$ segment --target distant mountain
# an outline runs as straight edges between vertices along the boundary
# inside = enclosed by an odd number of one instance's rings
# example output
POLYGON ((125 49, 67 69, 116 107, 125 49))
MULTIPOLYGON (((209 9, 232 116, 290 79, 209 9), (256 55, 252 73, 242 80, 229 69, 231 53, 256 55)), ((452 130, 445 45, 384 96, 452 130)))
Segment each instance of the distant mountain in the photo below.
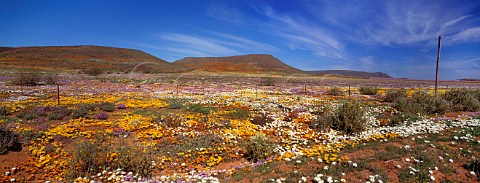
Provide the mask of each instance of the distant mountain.
POLYGON ((348 76, 352 77, 371 78, 373 77, 378 78, 392 78, 392 77, 385 73, 381 72, 367 72, 361 71, 343 70, 322 70, 318 71, 304 71, 310 74, 319 75, 329 75, 348 76))
POLYGON ((57 69, 66 70, 99 69, 109 72, 137 72, 150 73, 173 72, 183 72, 191 69, 165 61, 142 51, 131 49, 119 48, 100 46, 41 46, 37 47, 0 47, 0 67, 23 68, 49 69, 53 70, 57 69))
POLYGON ((270 72, 275 73, 301 73, 302 71, 292 67, 284 63, 271 55, 265 54, 248 54, 250 55, 245 55, 222 57, 187 57, 180 60, 175 61, 174 63, 187 67, 202 71, 219 72, 235 72, 258 73, 270 72))

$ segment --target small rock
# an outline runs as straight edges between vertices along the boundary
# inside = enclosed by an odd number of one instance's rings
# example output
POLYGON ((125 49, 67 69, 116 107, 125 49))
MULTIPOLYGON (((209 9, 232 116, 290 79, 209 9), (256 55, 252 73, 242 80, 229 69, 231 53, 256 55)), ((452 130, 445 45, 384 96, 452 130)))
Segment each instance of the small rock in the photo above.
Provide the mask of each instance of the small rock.
POLYGON ((406 158, 405 160, 406 162, 410 162, 410 158, 406 158))
POLYGON ((435 177, 434 176, 430 176, 430 178, 433 182, 435 179, 435 177))

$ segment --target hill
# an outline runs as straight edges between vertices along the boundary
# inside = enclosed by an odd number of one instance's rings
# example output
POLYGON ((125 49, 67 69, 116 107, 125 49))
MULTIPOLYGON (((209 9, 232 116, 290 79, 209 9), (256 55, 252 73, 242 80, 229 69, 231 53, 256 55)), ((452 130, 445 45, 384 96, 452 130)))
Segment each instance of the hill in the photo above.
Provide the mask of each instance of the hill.
POLYGON ((100 46, 40 46, 38 47, 16 47, 12 48, 6 47, 0 47, 0 64, 2 67, 19 68, 31 68, 57 70, 55 69, 68 70, 99 69, 108 72, 130 72, 134 69, 134 72, 152 73, 169 72, 183 72, 191 69, 171 63, 165 61, 142 51, 131 49, 119 48, 100 46))
POLYGON ((321 70, 319 71, 306 71, 307 73, 317 75, 330 75, 349 76, 354 77, 369 78, 373 77, 378 78, 392 78, 392 77, 385 73, 381 72, 366 72, 362 71, 342 70, 321 70))
POLYGON ((219 72, 235 72, 258 73, 262 72, 283 73, 301 73, 302 71, 292 67, 284 63, 271 55, 265 54, 251 54, 247 55, 243 55, 224 57, 187 57, 180 60, 175 61, 174 63, 191 68, 202 71, 219 72))

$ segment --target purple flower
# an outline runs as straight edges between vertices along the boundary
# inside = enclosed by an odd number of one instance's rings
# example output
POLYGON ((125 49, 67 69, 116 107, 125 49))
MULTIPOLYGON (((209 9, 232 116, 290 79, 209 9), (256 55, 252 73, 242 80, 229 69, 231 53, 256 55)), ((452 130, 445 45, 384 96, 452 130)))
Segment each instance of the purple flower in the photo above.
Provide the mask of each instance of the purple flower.
POLYGON ((124 104, 118 104, 117 107, 119 109, 126 109, 126 105, 124 104))
POLYGON ((97 119, 104 120, 108 119, 108 115, 104 112, 102 112, 96 115, 96 117, 97 119))

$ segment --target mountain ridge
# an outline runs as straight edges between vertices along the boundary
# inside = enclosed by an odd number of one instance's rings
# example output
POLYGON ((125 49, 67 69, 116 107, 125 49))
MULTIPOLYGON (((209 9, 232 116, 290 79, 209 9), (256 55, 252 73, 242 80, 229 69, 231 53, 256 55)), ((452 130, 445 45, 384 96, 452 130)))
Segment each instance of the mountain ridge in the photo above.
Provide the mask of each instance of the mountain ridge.
POLYGON ((246 55, 241 55, 222 57, 186 57, 176 61, 172 63, 178 64, 198 70, 202 71, 221 72, 243 72, 250 73, 267 72, 290 73, 302 73, 303 71, 290 66, 286 64, 277 58, 271 55, 267 54, 248 54, 246 55))
POLYGON ((76 46, 39 46, 17 47, 0 47, 0 62, 3 66, 17 68, 30 68, 53 69, 58 69, 73 70, 98 68, 115 72, 130 72, 134 70, 147 73, 164 72, 184 72, 191 69, 171 63, 147 53, 139 50, 124 48, 120 48, 104 46, 82 45, 76 46))
POLYGON ((330 75, 349 76, 353 77, 372 78, 370 77, 379 78, 392 78, 391 76, 386 73, 382 72, 368 72, 364 71, 344 70, 319 70, 317 71, 304 71, 307 73, 317 75, 330 75))

